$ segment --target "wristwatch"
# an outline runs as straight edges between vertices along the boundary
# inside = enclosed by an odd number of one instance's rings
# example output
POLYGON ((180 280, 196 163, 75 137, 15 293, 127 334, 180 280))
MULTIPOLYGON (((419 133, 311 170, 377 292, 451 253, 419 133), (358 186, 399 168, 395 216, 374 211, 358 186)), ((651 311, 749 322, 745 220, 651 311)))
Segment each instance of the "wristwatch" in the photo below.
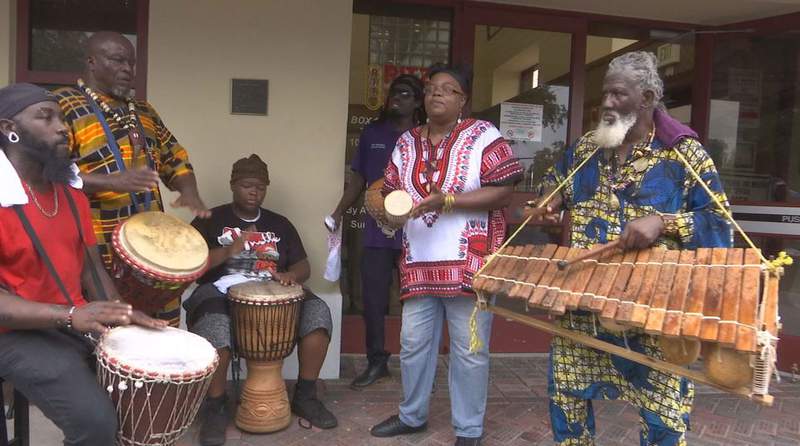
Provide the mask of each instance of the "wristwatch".
POLYGON ((678 215, 676 214, 659 213, 658 215, 661 217, 664 227, 664 235, 678 236, 679 234, 678 215))

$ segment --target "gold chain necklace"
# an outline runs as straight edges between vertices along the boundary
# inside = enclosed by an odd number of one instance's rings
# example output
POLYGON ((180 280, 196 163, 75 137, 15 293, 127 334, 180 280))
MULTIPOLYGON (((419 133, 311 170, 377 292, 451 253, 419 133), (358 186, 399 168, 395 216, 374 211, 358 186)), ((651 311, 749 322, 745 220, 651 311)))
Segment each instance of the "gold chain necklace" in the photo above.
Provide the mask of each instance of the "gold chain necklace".
POLYGON ((53 184, 54 204, 54 208, 51 212, 47 212, 39 202, 33 190, 30 185, 26 181, 25 185, 27 188, 35 205, 41 212, 45 217, 52 218, 58 213, 59 204, 58 200, 58 196, 55 184, 53 184))

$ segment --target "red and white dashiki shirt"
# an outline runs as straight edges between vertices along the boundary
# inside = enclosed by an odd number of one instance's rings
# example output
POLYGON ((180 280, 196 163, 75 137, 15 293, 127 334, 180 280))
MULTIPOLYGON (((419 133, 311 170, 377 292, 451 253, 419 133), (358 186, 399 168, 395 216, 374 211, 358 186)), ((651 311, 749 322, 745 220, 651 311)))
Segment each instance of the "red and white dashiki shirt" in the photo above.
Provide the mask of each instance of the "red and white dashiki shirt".
MULTIPOLYGON (((428 196, 428 180, 437 184, 443 193, 459 194, 476 190, 486 186, 510 185, 521 177, 523 170, 507 142, 492 123, 480 120, 467 119, 456 125, 449 137, 445 138, 437 147, 431 148, 420 127, 407 131, 399 138, 385 173, 384 194, 401 188, 410 194, 415 205, 428 196), (427 161, 433 161, 439 167, 426 175, 427 161)), ((449 297, 472 294, 472 277, 484 262, 484 257, 499 248, 505 237, 505 220, 500 209, 491 211, 474 211, 460 210, 450 213, 431 212, 405 223, 402 244, 402 254, 399 261, 401 299, 424 295, 440 297, 449 297)))

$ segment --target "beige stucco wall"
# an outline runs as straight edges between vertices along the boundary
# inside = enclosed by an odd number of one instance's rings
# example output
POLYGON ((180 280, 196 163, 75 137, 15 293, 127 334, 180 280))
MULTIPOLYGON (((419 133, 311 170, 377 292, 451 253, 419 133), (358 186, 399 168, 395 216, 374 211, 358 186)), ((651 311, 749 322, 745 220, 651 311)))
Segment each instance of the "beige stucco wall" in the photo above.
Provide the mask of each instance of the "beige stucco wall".
POLYGON ((153 0, 150 4, 148 71, 148 97, 171 130, 188 150, 199 180, 201 194, 209 207, 230 201, 229 177, 231 163, 243 156, 256 152, 269 164, 271 181, 264 206, 287 216, 296 226, 303 240, 312 265, 311 286, 316 290, 333 291, 336 287, 321 279, 327 253, 323 217, 333 209, 341 192, 347 106, 352 8, 350 0, 227 0, 153 0), (233 77, 269 79, 269 117, 230 115, 230 82, 233 77))
MULTIPOLYGON (((312 276, 308 285, 330 305, 334 320, 334 336, 321 374, 323 378, 337 377, 339 370, 341 295, 337 286, 322 279, 327 254, 327 233, 322 224, 324 216, 334 208, 342 191, 347 113, 352 3, 347 0, 150 0, 148 72, 148 99, 156 108, 167 125, 189 152, 199 181, 200 191, 208 206, 230 202, 229 182, 231 165, 237 159, 252 153, 258 153, 269 165, 271 183, 264 206, 286 216, 294 223, 304 243, 312 268, 312 276), (269 79, 269 117, 230 115, 230 78, 269 79)), ((296 378, 296 362, 291 358, 285 362, 284 376, 296 378)), ((168 202, 176 196, 170 193, 165 196, 168 202)), ((177 215, 190 218, 184 210, 177 215)))
POLYGON ((15 18, 13 0, 0 0, 0 87, 8 84, 13 78, 13 53, 15 22, 15 18))

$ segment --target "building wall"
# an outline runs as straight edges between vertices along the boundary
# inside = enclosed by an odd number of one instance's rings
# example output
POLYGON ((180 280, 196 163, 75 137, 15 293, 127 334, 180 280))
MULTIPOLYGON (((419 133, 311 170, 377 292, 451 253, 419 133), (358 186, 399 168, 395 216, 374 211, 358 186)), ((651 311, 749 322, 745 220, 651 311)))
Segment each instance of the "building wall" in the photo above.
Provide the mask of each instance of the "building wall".
POLYGON ((14 0, 0 0, 0 87, 7 85, 13 78, 14 40, 15 25, 16 19, 14 11, 14 0))
MULTIPOLYGON (((335 363, 326 363, 327 376, 338 375, 339 327, 341 304, 338 286, 322 279, 327 256, 327 232, 322 224, 324 216, 333 210, 342 191, 352 17, 351 0, 227 0, 150 0, 148 58, 148 98, 180 142, 186 147, 195 168, 201 194, 208 207, 230 202, 230 168, 234 161, 251 153, 257 153, 268 163, 271 181, 264 206, 286 216, 294 223, 304 243, 312 268, 310 288, 328 301, 336 322, 330 352, 335 352, 335 363), (269 116, 230 115, 230 78, 269 79, 269 116)), ((186 211, 177 211, 178 216, 190 218, 186 211)), ((168 192, 164 200, 170 201, 176 196, 168 192)))

